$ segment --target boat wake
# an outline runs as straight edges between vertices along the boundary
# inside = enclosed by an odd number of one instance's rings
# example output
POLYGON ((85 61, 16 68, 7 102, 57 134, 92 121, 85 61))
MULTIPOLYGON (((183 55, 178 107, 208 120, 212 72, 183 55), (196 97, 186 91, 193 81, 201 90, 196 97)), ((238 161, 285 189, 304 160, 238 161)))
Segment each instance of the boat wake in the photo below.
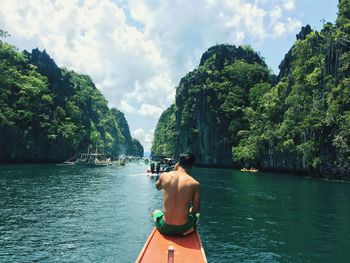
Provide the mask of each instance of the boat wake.
POLYGON ((139 173, 135 174, 129 174, 119 175, 122 176, 128 176, 133 177, 140 176, 144 176, 147 174, 145 173, 139 173))

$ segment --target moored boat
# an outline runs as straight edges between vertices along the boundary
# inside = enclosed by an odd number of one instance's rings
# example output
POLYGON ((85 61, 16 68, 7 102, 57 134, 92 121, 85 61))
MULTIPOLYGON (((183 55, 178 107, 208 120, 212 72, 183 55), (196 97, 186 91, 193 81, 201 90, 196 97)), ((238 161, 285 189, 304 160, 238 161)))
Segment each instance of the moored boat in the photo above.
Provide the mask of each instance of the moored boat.
POLYGON ((249 169, 243 168, 239 170, 242 172, 253 172, 254 173, 260 171, 258 169, 252 168, 249 169))
POLYGON ((162 156, 152 156, 152 158, 150 164, 150 168, 151 169, 147 170, 147 175, 151 175, 155 174, 158 175, 163 172, 169 172, 173 170, 175 166, 175 160, 171 158, 162 156))
POLYGON ((97 147, 97 145, 95 151, 96 152, 90 152, 89 146, 87 153, 81 153, 79 158, 76 159, 75 163, 79 164, 92 166, 95 167, 107 166, 112 164, 111 158, 107 158, 107 156, 103 153, 99 153, 97 147))
POLYGON ((154 228, 148 238, 136 261, 138 263, 153 262, 151 263, 164 262, 176 262, 189 263, 196 262, 200 263, 203 262, 207 262, 205 254, 198 231, 197 230, 190 234, 186 236, 169 236, 161 234, 156 228, 154 228))
POLYGON ((62 166, 70 166, 75 165, 75 162, 71 161, 65 161, 65 162, 57 164, 57 165, 62 166))
POLYGON ((96 153, 95 154, 91 154, 91 156, 89 160, 88 158, 88 163, 93 166, 107 166, 112 164, 111 159, 106 157, 104 154, 100 154, 96 153))
POLYGON ((148 175, 146 176, 153 177, 160 176, 160 172, 158 173, 155 171, 151 172, 151 171, 152 170, 148 169, 146 174, 148 175))

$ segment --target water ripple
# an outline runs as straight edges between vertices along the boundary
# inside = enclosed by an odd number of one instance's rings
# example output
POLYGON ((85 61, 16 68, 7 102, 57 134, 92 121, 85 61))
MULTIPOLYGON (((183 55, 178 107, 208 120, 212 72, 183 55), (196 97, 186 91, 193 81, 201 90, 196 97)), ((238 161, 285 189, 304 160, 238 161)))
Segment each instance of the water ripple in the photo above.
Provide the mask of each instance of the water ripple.
MULTIPOLYGON (((150 216, 151 211, 162 206, 162 194, 156 190, 154 185, 156 178, 147 177, 145 172, 147 167, 143 165, 128 165, 122 168, 108 167, 98 169, 47 165, 0 166, 0 262, 134 262, 153 226, 150 216)), ((202 184, 201 220, 199 229, 209 262, 347 262, 349 257, 350 213, 348 202, 350 198, 349 184, 336 184, 329 182, 303 179, 299 177, 268 174, 250 176, 236 171, 209 169, 195 169, 194 175, 202 184)))

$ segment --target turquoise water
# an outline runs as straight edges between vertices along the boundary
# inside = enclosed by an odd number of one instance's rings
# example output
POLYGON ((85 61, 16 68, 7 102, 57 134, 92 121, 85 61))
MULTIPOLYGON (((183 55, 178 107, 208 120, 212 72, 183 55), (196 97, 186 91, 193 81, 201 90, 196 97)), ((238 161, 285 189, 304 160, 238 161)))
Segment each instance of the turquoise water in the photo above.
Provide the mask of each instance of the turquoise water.
MULTIPOLYGON (((154 188, 155 178, 148 178, 145 173, 147 166, 135 163, 122 167, 86 168, 46 165, 24 165, 0 166, 0 262, 134 262, 153 226, 149 214, 156 208, 161 207, 161 193, 154 188)), ((255 175, 231 170, 205 169, 195 169, 193 175, 202 183, 201 219, 199 229, 207 256, 209 262, 349 262, 350 232, 350 184, 331 182, 277 174, 259 173, 255 175)))

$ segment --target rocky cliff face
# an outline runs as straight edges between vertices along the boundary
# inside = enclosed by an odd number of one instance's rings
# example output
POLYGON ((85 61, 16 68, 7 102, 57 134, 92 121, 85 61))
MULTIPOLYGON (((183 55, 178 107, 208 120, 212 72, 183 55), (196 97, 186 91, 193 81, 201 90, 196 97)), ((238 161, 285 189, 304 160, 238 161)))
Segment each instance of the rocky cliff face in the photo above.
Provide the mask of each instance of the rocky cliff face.
POLYGON ((175 114, 175 105, 173 104, 161 114, 154 134, 154 139, 151 151, 153 155, 164 156, 173 156, 176 151, 176 142, 178 134, 175 128, 175 121, 176 123, 175 114))
MULTIPOLYGON (((198 164, 205 165, 231 165, 233 164, 231 152, 232 144, 227 137, 227 133, 223 126, 228 126, 230 120, 223 120, 223 123, 219 123, 216 111, 212 111, 212 99, 216 96, 215 91, 206 89, 202 87, 195 96, 196 98, 192 105, 190 116, 187 120, 183 118, 183 115, 188 114, 186 106, 182 103, 185 98, 184 98, 183 94, 177 94, 176 105, 177 105, 176 116, 176 126, 179 132, 177 140, 176 156, 180 153, 189 151, 194 153, 196 156, 198 164)), ((203 83, 198 83, 195 85, 203 85, 203 83)), ((186 89, 190 89, 190 87, 183 87, 186 89)))
POLYGON ((143 157, 144 151, 143 147, 138 140, 133 139, 131 135, 127 120, 126 119, 124 113, 116 109, 111 109, 111 112, 113 116, 118 124, 119 131, 116 131, 120 133, 120 135, 116 134, 113 136, 116 138, 121 137, 121 138, 116 144, 115 142, 115 146, 113 149, 113 156, 126 155, 142 157, 143 157))
MULTIPOLYGON (((169 149, 173 149, 173 155, 186 151, 193 151, 198 158, 198 163, 204 165, 233 165, 239 167, 254 166, 261 169, 306 173, 310 175, 349 180, 350 160, 350 12, 349 1, 344 0, 339 3, 339 15, 336 24, 326 23, 321 32, 313 31, 309 25, 302 28, 294 44, 281 63, 279 77, 271 76, 263 60, 248 47, 236 47, 228 45, 221 45, 210 48, 203 55, 199 66, 182 79, 177 88, 175 104, 172 106, 175 117, 175 124, 171 123, 176 139, 176 143, 163 141, 160 145, 170 143, 169 149)), ((164 121, 157 126, 155 141, 157 141, 160 132, 168 127, 168 123, 164 121)))
POLYGON ((131 137, 128 124, 123 113, 115 109, 109 109, 106 100, 94 84, 89 76, 78 74, 74 72, 59 68, 46 52, 35 49, 30 53, 26 51, 20 53, 13 47, 0 40, 0 86, 2 87, 0 95, 0 162, 58 162, 66 160, 91 145, 115 157, 121 154, 128 155, 143 156, 143 146, 131 137))
MULTIPOLYGON (((268 81, 270 77, 266 66, 262 59, 252 50, 248 47, 237 47, 229 45, 219 45, 209 49, 203 54, 199 67, 188 74, 181 80, 176 93, 176 103, 172 106, 175 116, 175 124, 171 128, 176 136, 175 147, 171 146, 166 148, 174 149, 172 155, 177 155, 182 152, 191 151, 196 155, 198 164, 205 165, 211 165, 230 166, 234 164, 232 158, 232 146, 237 143, 236 133, 247 125, 247 121, 243 119, 243 111, 248 102, 249 89, 256 84, 268 81)), ((160 132, 170 124, 162 121, 157 126, 154 146, 152 152, 162 153, 161 149, 168 143, 163 140, 160 144, 160 132)))
POLYGON ((183 79, 181 81, 177 90, 176 99, 176 126, 179 131, 177 146, 177 152, 193 151, 197 158, 200 165, 221 166, 232 166, 234 163, 232 159, 232 146, 236 144, 237 140, 232 133, 245 126, 245 120, 243 120, 243 109, 248 103, 248 99, 246 95, 251 87, 257 83, 267 81, 269 77, 266 65, 259 55, 248 47, 238 47, 227 45, 218 45, 208 49, 201 58, 199 67, 183 79), (190 103, 186 103, 189 97, 193 97, 190 103), (189 114, 188 119, 184 119, 183 116, 189 114))
POLYGON ((292 138, 290 148, 281 150, 277 143, 271 142, 262 152, 260 159, 260 167, 267 169, 301 172, 317 176, 330 177, 340 179, 349 179, 348 171, 350 167, 349 159, 350 155, 349 142, 349 129, 346 133, 344 128, 349 126, 349 99, 344 99, 348 91, 347 84, 350 76, 349 57, 350 46, 346 44, 347 34, 339 29, 340 27, 327 22, 321 32, 313 32, 305 27, 297 36, 298 40, 286 56, 280 67, 279 81, 286 86, 286 93, 284 109, 284 119, 279 123, 280 127, 291 121, 294 125, 284 137, 278 139, 284 141, 287 137, 292 138), (288 113, 297 108, 301 109, 297 114, 303 117, 298 120, 289 118, 288 113), (293 104, 287 103, 293 100, 293 104))

